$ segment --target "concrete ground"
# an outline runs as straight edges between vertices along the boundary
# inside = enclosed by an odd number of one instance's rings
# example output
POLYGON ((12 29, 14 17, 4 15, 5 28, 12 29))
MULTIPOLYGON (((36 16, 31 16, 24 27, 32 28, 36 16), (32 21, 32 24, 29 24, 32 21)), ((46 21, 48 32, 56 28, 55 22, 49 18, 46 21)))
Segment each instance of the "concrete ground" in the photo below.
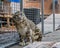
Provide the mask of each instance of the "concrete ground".
MULTIPOLYGON (((56 42, 60 42, 60 30, 53 32, 45 35, 42 39, 42 42, 51 42, 49 41, 56 42)), ((17 45, 13 46, 9 48, 23 48, 21 46, 17 45)))
POLYGON ((24 48, 18 45, 14 45, 14 46, 8 48, 24 48))
POLYGON ((56 31, 45 35, 46 36, 42 38, 42 41, 46 41, 44 42, 49 41, 60 42, 60 30, 56 31))

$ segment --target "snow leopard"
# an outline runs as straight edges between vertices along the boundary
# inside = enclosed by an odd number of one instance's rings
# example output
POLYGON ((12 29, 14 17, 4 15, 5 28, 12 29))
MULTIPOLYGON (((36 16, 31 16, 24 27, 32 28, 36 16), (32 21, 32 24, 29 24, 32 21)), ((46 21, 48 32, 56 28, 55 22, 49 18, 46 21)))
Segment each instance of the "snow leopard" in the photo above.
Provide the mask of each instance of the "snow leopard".
POLYGON ((18 33, 19 33, 20 39, 20 45, 22 41, 22 44, 26 45, 27 44, 31 43, 35 41, 41 41, 42 39, 42 33, 38 27, 33 23, 35 22, 33 22, 27 18, 23 12, 18 11, 17 13, 16 11, 15 15, 14 13, 12 19, 14 23, 18 33))

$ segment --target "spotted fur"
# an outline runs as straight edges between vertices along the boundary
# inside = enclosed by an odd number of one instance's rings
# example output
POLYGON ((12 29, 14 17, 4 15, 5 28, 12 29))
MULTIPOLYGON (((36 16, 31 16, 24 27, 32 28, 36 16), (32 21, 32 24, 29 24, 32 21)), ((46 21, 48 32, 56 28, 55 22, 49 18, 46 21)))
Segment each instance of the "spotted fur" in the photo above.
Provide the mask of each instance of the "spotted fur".
POLYGON ((40 31, 37 27, 31 20, 27 19, 27 18, 23 13, 23 17, 22 14, 21 16, 22 12, 16 12, 13 16, 13 18, 12 18, 14 22, 18 33, 19 33, 21 40, 19 40, 23 42, 24 40, 25 44, 27 42, 41 41, 42 37, 42 33, 40 31), (32 38, 32 41, 31 40, 32 38))

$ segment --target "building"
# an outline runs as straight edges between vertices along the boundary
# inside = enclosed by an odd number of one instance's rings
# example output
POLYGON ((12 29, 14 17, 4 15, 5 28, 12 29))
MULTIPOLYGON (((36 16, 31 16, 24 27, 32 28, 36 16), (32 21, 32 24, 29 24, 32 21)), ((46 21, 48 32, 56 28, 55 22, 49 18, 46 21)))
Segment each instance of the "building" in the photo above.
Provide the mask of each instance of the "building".
POLYGON ((59 13, 60 11, 60 0, 58 0, 59 8, 59 13))
MULTIPOLYGON (((12 14, 13 14, 18 11, 20 11, 20 3, 12 2, 7 1, 9 0, 0 0, 0 28, 14 27, 14 25, 12 19, 12 14)), ((41 22, 41 0, 23 0, 23 6, 24 12, 27 17, 28 18, 34 22, 35 24, 39 24, 37 23, 41 22)), ((44 0, 44 18, 48 17, 48 15, 52 14, 52 4, 53 4, 52 0, 44 0)), ((56 0, 55 3, 55 11, 56 13, 60 13, 60 0, 56 0)))
POLYGON ((37 24, 41 21, 40 18, 40 0, 23 0, 23 6, 24 12, 28 19, 32 20, 35 24, 37 24))
POLYGON ((10 3, 12 3, 7 1, 7 0, 0 0, 0 32, 2 29, 2 31, 6 28, 10 27, 12 23, 10 22, 12 22, 11 19, 12 18, 11 13, 11 8, 10 3))
POLYGON ((20 3, 18 2, 11 2, 11 13, 13 14, 18 11, 20 11, 20 3))
MULTIPOLYGON (((39 17, 41 17, 41 0, 23 0, 23 8, 24 8, 24 11, 26 15, 31 20, 36 23, 35 24, 39 23, 41 21, 41 18, 39 19, 39 17), (37 16, 39 16, 37 17, 37 16), (37 22, 37 23, 36 22, 37 22)), ((53 13, 53 1, 52 0, 44 0, 44 15, 45 15, 44 18, 46 18, 48 16, 53 13)), ((56 13, 59 13, 59 3, 58 3, 59 1, 58 0, 55 0, 55 11, 56 13)))
POLYGON ((14 24, 12 20, 12 14, 13 14, 18 11, 20 11, 20 3, 16 2, 11 2, 7 0, 0 0, 0 31, 11 30, 15 30, 15 28, 14 24))
MULTIPOLYGON (((37 9, 40 9, 41 12, 41 0, 23 0, 23 8, 29 8, 30 9, 30 8, 37 8, 37 9)), ((53 4, 52 0, 44 0, 44 14, 51 14, 52 13, 52 4, 53 4)), ((55 6, 57 6, 57 4, 60 4, 59 2, 60 2, 59 0, 55 0, 55 6)), ((57 7, 56 8, 57 8, 57 7)))

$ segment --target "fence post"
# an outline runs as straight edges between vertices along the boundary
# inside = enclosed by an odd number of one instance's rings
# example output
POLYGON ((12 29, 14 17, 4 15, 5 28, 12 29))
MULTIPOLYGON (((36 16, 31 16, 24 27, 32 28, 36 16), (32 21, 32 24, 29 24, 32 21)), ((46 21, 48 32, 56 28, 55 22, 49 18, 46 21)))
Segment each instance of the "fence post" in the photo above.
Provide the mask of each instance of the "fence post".
POLYGON ((55 31, 55 0, 51 0, 53 1, 53 31, 55 31))
POLYGON ((42 16, 41 20, 42 24, 42 29, 41 27, 42 31, 42 34, 44 34, 44 0, 41 0, 41 10, 42 16))
POLYGON ((20 0, 20 12, 24 11, 23 10, 23 0, 20 0))

